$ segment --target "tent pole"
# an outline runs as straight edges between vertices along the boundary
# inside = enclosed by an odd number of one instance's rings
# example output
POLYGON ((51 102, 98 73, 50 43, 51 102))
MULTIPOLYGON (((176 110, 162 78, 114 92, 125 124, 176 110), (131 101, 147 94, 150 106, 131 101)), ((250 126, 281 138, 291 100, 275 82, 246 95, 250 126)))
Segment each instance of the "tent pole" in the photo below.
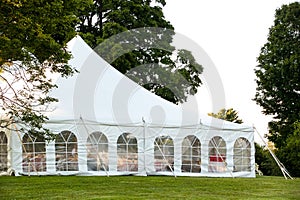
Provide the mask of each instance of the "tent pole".
POLYGON ((258 130, 254 127, 253 127, 256 132, 259 136, 262 141, 265 145, 271 155, 280 169, 281 169, 283 176, 284 174, 285 179, 291 178, 289 179, 294 179, 289 173, 286 169, 284 165, 281 163, 277 157, 268 146, 268 144, 264 141, 263 137, 259 134, 258 130))
POLYGON ((144 117, 142 117, 143 127, 143 144, 144 142, 143 152, 144 156, 143 154, 144 158, 144 170, 147 175, 146 166, 146 151, 145 153, 146 147, 146 121, 145 123, 144 117))

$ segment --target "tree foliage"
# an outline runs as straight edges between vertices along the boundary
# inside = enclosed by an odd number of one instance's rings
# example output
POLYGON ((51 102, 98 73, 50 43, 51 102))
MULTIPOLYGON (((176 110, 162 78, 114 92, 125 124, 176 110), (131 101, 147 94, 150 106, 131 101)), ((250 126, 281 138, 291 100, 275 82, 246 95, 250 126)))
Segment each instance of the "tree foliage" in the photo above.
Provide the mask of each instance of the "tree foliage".
POLYGON ((300 113, 300 46, 300 2, 296 2, 288 5, 283 5, 280 9, 276 10, 274 25, 270 29, 267 43, 262 48, 258 59, 259 65, 255 68, 255 73, 257 77, 256 84, 257 82, 256 94, 254 99, 263 109, 263 113, 274 116, 274 120, 269 123, 269 127, 270 133, 269 140, 275 143, 276 147, 279 148, 286 146, 287 139, 293 132, 293 123, 299 119, 300 113))
POLYGON ((268 149, 264 149, 264 147, 261 147, 259 144, 255 143, 255 161, 258 165, 259 166, 259 170, 264 174, 262 175, 271 176, 278 176, 282 175, 282 173, 279 167, 274 159, 270 153, 268 149))
POLYGON ((232 108, 226 109, 225 108, 221 109, 218 113, 208 113, 208 115, 216 118, 221 119, 232 122, 240 124, 243 123, 242 119, 239 119, 238 112, 236 111, 232 108))
POLYGON ((285 165, 285 166, 291 174, 293 176, 300 177, 300 170, 299 172, 300 166, 300 122, 298 121, 294 123, 294 131, 292 135, 291 133, 288 137, 286 141, 286 146, 282 147, 282 149, 279 149, 278 153, 278 158, 283 161, 284 161, 285 165))
POLYGON ((270 29, 267 43, 262 48, 258 60, 259 64, 255 70, 257 78, 256 82, 257 86, 255 98, 256 103, 262 107, 265 114, 274 116, 273 121, 269 122, 269 134, 268 139, 274 143, 277 149, 275 153, 288 170, 293 175, 299 176, 299 166, 300 161, 298 153, 299 147, 299 135, 294 124, 299 120, 300 112, 300 39, 300 2, 295 2, 288 5, 284 5, 279 9, 276 10, 274 25, 270 29))
POLYGON ((7 117, 0 122, 0 128, 15 128, 23 131, 23 128, 9 126, 16 122, 23 125, 30 134, 50 134, 49 130, 44 128, 42 124, 48 119, 44 114, 47 104, 57 100, 47 95, 52 88, 56 87, 49 76, 52 73, 57 73, 63 76, 71 76, 75 71, 67 63, 71 55, 66 51, 66 43, 76 34, 75 29, 77 22, 78 11, 86 5, 88 1, 78 0, 67 0, 63 1, 55 0, 21 0, 17 1, 9 0, 2 0, 0 4, 0 98, 0 103, 2 111, 7 117))
POLYGON ((166 2, 163 0, 136 0, 132 1, 114 0, 93 0, 94 4, 83 11, 79 16, 81 21, 78 25, 78 30, 85 41, 99 53, 102 57, 123 74, 132 74, 128 76, 141 85, 165 99, 174 103, 184 102, 188 95, 192 95, 196 93, 198 87, 202 84, 199 76, 202 72, 202 66, 196 62, 190 51, 184 50, 177 50, 171 45, 174 33, 172 25, 165 19, 162 9, 166 2), (103 44, 106 39, 129 30, 129 36, 124 38, 108 48, 103 44), (117 53, 127 48, 132 50, 129 52, 117 53), (149 29, 146 30, 142 27, 156 27, 159 29, 149 29), (142 71, 135 68, 139 66, 144 66, 142 71), (101 48, 95 48, 100 44, 101 48))

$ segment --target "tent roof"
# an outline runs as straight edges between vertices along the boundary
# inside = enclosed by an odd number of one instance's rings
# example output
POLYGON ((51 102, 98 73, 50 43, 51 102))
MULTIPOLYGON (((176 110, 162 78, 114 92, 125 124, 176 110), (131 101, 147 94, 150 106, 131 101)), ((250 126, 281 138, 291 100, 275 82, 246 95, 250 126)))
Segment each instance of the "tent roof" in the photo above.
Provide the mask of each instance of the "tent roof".
POLYGON ((86 120, 104 123, 121 124, 131 124, 140 123, 144 120, 149 124, 154 124, 168 126, 194 125, 200 123, 209 126, 213 123, 215 127, 229 129, 248 129, 250 126, 237 124, 213 118, 203 114, 199 114, 197 109, 192 110, 187 108, 186 104, 176 105, 165 100, 148 91, 119 72, 96 53, 86 44, 80 36, 77 36, 68 43, 68 48, 72 54, 72 58, 68 63, 80 72, 68 78, 58 77, 56 81, 58 88, 52 92, 52 96, 58 98, 59 102, 52 104, 50 108, 54 110, 49 115, 50 120, 72 120, 81 118, 86 120))

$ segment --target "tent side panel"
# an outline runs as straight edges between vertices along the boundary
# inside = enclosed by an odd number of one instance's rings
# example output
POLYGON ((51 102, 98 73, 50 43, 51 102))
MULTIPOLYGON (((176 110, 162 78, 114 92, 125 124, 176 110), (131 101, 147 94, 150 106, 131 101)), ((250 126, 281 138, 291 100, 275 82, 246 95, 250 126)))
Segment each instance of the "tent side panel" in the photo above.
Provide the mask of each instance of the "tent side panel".
MULTIPOLYGON (((252 129, 244 130, 233 129, 229 130, 216 129, 212 129, 201 126, 183 127, 170 127, 154 126, 150 124, 137 124, 125 125, 103 124, 79 120, 74 120, 70 121, 52 122, 46 126, 58 135, 66 132, 74 134, 73 139, 64 139, 69 142, 64 143, 57 139, 46 144, 46 171, 35 173, 35 171, 30 171, 30 175, 51 175, 55 174, 64 175, 96 175, 100 176, 123 175, 143 175, 194 176, 223 177, 255 177, 254 142, 254 138, 252 129), (78 166, 74 168, 67 168, 74 165, 78 166), (68 166, 63 169, 57 166, 68 166), (74 158, 76 162, 69 163, 74 158)), ((13 132, 9 137, 9 154, 11 158, 11 167, 15 170, 17 175, 28 174, 22 167, 24 163, 22 163, 22 137, 24 136, 13 132)))

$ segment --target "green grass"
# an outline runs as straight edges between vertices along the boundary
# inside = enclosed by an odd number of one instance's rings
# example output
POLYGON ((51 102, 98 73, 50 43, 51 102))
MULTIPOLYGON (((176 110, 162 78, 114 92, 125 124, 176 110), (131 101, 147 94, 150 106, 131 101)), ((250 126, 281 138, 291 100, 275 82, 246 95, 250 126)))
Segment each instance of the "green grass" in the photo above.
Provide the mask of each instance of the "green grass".
POLYGON ((290 180, 286 180, 282 177, 269 177, 247 178, 222 178, 176 177, 178 178, 159 176, 142 177, 126 176, 101 177, 65 176, 23 177, 0 177, 0 200, 9 199, 300 199, 300 179, 290 180))

